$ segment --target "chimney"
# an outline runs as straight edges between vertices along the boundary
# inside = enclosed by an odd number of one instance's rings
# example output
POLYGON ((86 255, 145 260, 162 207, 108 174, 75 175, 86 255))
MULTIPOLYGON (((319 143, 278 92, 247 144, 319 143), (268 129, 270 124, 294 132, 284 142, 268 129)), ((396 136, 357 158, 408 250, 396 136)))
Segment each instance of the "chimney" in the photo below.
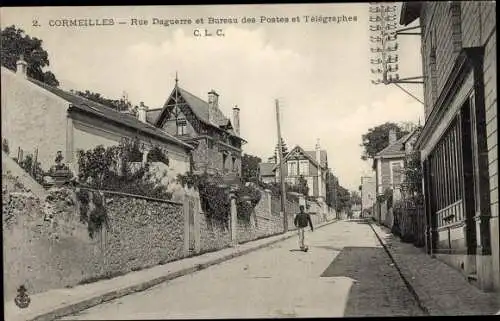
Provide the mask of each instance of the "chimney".
POLYGON ((139 121, 146 123, 147 122, 146 118, 148 107, 144 105, 144 102, 140 102, 140 106, 138 107, 138 111, 137 116, 139 121))
POLYGON ((25 78, 27 78, 27 63, 24 59, 23 55, 21 55, 19 61, 18 59, 16 66, 17 64, 16 74, 20 75, 25 78))
POLYGON ((389 145, 390 145, 396 142, 397 140, 396 131, 394 129, 390 129, 389 132, 389 145))
POLYGON ((219 107, 218 104, 218 99, 219 95, 212 89, 208 94, 208 106, 209 104, 208 110, 208 114, 209 122, 213 124, 216 124, 216 111, 219 107))
POLYGON ((239 136, 240 134, 240 119, 239 114, 240 110, 237 105, 233 108, 233 126, 235 134, 239 136))

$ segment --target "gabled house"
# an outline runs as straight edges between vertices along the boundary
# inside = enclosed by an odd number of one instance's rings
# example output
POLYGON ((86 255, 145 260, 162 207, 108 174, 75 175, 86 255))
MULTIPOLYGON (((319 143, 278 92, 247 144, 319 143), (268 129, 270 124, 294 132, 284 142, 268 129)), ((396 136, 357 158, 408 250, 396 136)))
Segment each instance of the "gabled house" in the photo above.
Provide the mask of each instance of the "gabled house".
POLYGON ((105 147, 116 145, 124 138, 138 138, 142 143, 143 160, 147 161, 147 152, 156 145, 168 153, 169 160, 168 173, 170 177, 174 177, 189 170, 189 155, 193 147, 170 134, 147 123, 144 103, 139 107, 138 116, 120 112, 67 91, 46 84, 26 76, 26 61, 20 60, 17 65, 17 72, 1 67, 1 100, 2 138, 8 142, 11 157, 15 157, 18 150, 22 150, 24 154, 35 154, 43 169, 47 170, 54 164, 54 160, 59 151, 64 157, 64 161, 76 175, 78 171, 76 154, 77 150, 89 150, 101 144, 105 147))
POLYGON ((275 163, 267 162, 269 163, 260 163, 259 166, 259 172, 260 180, 264 183, 268 184, 277 182, 276 181, 276 176, 274 171, 273 170, 275 166, 275 163))
POLYGON ((388 146, 375 155, 373 163, 373 167, 375 170, 375 177, 376 195, 380 195, 384 193, 386 189, 390 189, 394 191, 394 196, 397 200, 401 195, 401 185, 404 179, 403 174, 405 160, 407 153, 413 150, 413 145, 417 137, 417 131, 413 130, 408 134, 398 139, 394 130, 389 131, 389 139, 388 146))
POLYGON ((192 151, 193 170, 197 172, 207 171, 212 173, 229 174, 241 176, 241 168, 242 146, 246 141, 240 137, 240 128, 239 109, 236 105, 233 109, 233 117, 232 121, 223 114, 219 105, 219 95, 212 89, 208 94, 208 99, 204 100, 180 87, 176 78, 175 86, 162 108, 148 111, 146 118, 149 123, 182 141, 192 145, 196 148, 192 151))
MULTIPOLYGON (((326 176, 328 169, 327 154, 326 150, 322 150, 318 142, 314 151, 305 151, 301 146, 296 146, 286 154, 283 160, 285 164, 284 172, 285 182, 292 185, 296 184, 301 175, 307 182, 309 190, 309 196, 326 199, 326 176)), ((279 163, 260 163, 260 176, 262 181, 269 182, 279 182, 279 163)))

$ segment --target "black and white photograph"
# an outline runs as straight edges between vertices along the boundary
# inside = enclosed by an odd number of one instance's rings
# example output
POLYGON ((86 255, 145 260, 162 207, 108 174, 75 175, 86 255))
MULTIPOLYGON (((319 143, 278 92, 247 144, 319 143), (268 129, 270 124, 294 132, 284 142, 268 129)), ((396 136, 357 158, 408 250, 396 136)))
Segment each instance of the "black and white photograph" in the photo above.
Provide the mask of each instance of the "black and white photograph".
POLYGON ((153 5, 4 6, 0 8, 3 274, 4 320, 15 321, 92 320, 403 317, 448 316, 489 316, 500 315, 500 228, 498 212, 496 1, 410 1, 406 2, 367 2, 153 5))

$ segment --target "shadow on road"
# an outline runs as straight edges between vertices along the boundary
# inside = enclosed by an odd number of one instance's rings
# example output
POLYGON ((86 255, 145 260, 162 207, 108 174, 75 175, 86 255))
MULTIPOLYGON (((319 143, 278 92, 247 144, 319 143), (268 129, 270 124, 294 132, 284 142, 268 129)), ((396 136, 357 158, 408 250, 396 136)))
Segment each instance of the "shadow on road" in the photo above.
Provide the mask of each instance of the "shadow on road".
POLYGON ((354 283, 350 290, 344 313, 344 317, 387 316, 401 316, 422 315, 422 313, 411 295, 406 288, 395 268, 391 264, 391 262, 383 248, 359 247, 346 247, 340 252, 329 266, 322 273, 321 277, 348 277, 354 280, 354 283))

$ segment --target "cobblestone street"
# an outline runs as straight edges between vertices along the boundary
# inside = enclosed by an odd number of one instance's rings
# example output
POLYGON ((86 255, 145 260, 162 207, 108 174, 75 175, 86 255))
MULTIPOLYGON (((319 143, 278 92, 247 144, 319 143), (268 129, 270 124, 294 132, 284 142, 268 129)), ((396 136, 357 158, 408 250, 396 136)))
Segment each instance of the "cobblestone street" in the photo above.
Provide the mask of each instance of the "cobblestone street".
POLYGON ((205 318, 248 317, 322 317, 377 316, 410 316, 423 314, 368 224, 352 221, 342 221, 305 234, 310 250, 306 253, 297 250, 297 238, 292 238, 268 247, 206 269, 157 286, 146 291, 130 295, 92 308, 63 320, 103 319, 205 318))

